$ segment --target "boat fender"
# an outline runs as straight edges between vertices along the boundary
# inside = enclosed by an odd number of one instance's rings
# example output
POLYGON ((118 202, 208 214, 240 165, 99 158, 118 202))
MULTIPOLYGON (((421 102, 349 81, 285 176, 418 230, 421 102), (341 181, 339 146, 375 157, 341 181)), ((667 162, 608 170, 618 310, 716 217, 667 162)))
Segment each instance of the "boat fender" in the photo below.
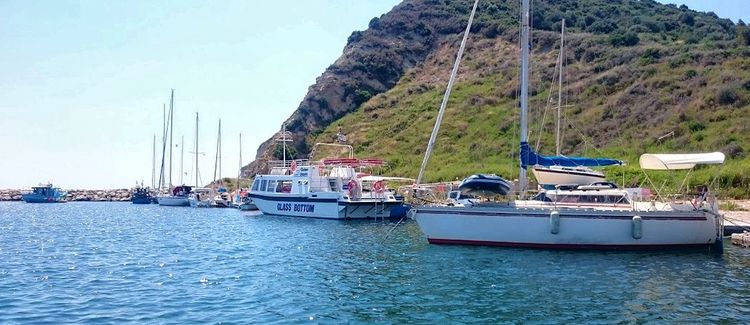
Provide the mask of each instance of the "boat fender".
POLYGON ((357 185, 356 181, 352 179, 347 183, 348 187, 348 193, 350 197, 353 196, 355 189, 357 186, 357 185))
POLYGON ((559 233, 560 221, 560 216, 558 211, 552 211, 550 214, 550 232, 553 234, 557 234, 559 233))
POLYGON ((632 219, 632 236, 634 239, 638 239, 642 238, 642 218, 639 216, 634 216, 632 219))

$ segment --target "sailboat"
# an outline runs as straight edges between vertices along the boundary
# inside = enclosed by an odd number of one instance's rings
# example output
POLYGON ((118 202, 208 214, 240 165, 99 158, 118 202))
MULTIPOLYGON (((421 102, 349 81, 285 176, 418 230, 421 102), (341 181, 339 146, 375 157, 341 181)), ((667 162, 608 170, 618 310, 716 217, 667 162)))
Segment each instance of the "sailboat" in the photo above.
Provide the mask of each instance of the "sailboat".
MULTIPOLYGON (((413 216, 430 244, 458 244, 567 249, 652 249, 702 247, 710 247, 718 252, 722 252, 723 218, 719 211, 715 196, 705 187, 688 199, 659 202, 648 197, 644 189, 618 189, 611 183, 599 186, 585 186, 570 190, 557 189, 543 192, 531 200, 520 199, 504 203, 498 202, 472 204, 464 206, 426 205, 417 208, 413 216)), ((527 122, 529 71, 529 0, 522 0, 521 73, 520 156, 519 191, 523 198, 527 183, 527 168, 532 167, 529 163, 541 158, 528 148, 527 135, 527 122)), ((640 157, 640 165, 643 170, 680 170, 691 169, 698 165, 724 163, 724 155, 720 152, 695 154, 645 154, 640 157)), ((467 35, 478 1, 476 0, 466 31, 467 35)), ((552 158, 553 163, 563 162, 552 158)))
POLYGON ((199 153, 198 149, 199 137, 198 127, 199 123, 199 117, 198 112, 196 112, 195 139, 194 147, 195 181, 195 186, 189 196, 188 200, 191 207, 204 208, 211 207, 211 198, 212 190, 208 188, 199 188, 199 172, 198 157, 199 153))
POLYGON ((248 195, 249 194, 246 189, 241 187, 242 166, 242 135, 240 132, 239 137, 239 167, 237 181, 233 206, 243 211, 258 210, 257 206, 253 202, 248 195))
MULTIPOLYGON (((169 168, 169 186, 170 188, 168 192, 158 196, 157 199, 159 205, 166 206, 189 206, 188 196, 192 190, 191 186, 183 185, 172 187, 172 152, 173 148, 172 143, 172 139, 174 115, 174 89, 172 89, 170 99, 169 120, 169 141, 170 145, 169 168)), ((166 145, 166 131, 164 144, 166 145)), ((162 158, 162 167, 164 164, 162 158)))
POLYGON ((615 165, 623 165, 624 163, 620 160, 605 158, 587 158, 583 159, 573 158, 569 158, 561 155, 561 142, 560 123, 562 108, 562 85, 564 60, 565 20, 563 19, 561 25, 561 36, 560 51, 558 63, 558 97, 556 111, 557 115, 556 124, 556 156, 552 157, 548 157, 540 156, 535 153, 531 152, 530 148, 522 148, 522 150, 528 150, 526 157, 530 158, 526 163, 532 166, 532 171, 539 184, 542 188, 553 189, 557 186, 565 186, 586 185, 605 181, 605 176, 601 171, 595 170, 589 167, 601 167, 615 165))
POLYGON ((212 187, 217 190, 212 202, 213 207, 226 208, 231 206, 231 196, 227 193, 227 189, 221 185, 223 185, 221 175, 221 158, 222 154, 221 149, 221 119, 219 119, 217 142, 217 147, 215 159, 214 174, 214 178, 212 187), (217 184, 217 173, 218 171, 219 183, 220 183, 218 189, 216 189, 217 184))

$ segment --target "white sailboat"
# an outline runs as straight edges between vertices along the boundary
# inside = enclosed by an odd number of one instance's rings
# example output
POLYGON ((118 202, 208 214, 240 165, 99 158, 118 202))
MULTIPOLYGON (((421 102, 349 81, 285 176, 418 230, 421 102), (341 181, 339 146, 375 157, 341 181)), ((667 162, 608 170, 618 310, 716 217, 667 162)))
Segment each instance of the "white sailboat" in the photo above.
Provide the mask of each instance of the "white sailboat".
MULTIPOLYGON (((567 163, 565 165, 555 164, 550 165, 536 164, 532 167, 532 171, 539 185, 544 188, 553 188, 556 186, 565 185, 570 186, 591 184, 605 181, 605 177, 603 172, 591 168, 584 164, 590 164, 594 166, 607 166, 613 164, 623 165, 621 161, 609 159, 604 160, 600 159, 591 159, 567 163)), ((561 156, 561 135, 560 131, 561 113, 563 108, 562 101, 562 87, 564 60, 565 20, 563 19, 561 25, 561 37, 560 52, 558 60, 558 97, 556 111, 556 139, 555 137, 556 155, 558 160, 562 160, 566 157, 561 156)))
MULTIPOLYGON (((666 202, 653 201, 643 195, 645 191, 638 189, 617 189, 610 185, 580 187, 574 190, 554 190, 544 192, 534 199, 513 201, 504 203, 482 203, 463 206, 423 206, 417 208, 414 216, 422 232, 426 235, 428 242, 435 244, 458 244, 575 249, 652 249, 698 247, 711 247, 718 251, 722 250, 723 219, 719 212, 715 197, 705 188, 691 199, 666 202)), ((527 123, 529 71, 529 0, 522 1, 521 63, 521 165, 519 183, 521 195, 526 191, 526 168, 531 167, 528 162, 527 123)), ((646 154, 640 157, 640 165, 643 170, 656 169, 665 170, 690 169, 697 165, 723 163, 724 155, 720 153, 662 155, 646 154)))
POLYGON ((169 141, 170 145, 169 168, 169 192, 159 195, 157 198, 159 205, 166 206, 189 206, 188 196, 192 189, 191 186, 182 185, 173 187, 172 184, 172 139, 174 115, 174 89, 172 89, 170 98, 169 121, 169 141))
POLYGON ((198 149, 199 137, 199 116, 197 111, 196 113, 195 138, 194 148, 195 180, 195 187, 190 194, 188 199, 190 207, 203 208, 207 208, 211 207, 212 190, 208 188, 200 188, 199 177, 199 168, 198 157, 199 153, 198 149))

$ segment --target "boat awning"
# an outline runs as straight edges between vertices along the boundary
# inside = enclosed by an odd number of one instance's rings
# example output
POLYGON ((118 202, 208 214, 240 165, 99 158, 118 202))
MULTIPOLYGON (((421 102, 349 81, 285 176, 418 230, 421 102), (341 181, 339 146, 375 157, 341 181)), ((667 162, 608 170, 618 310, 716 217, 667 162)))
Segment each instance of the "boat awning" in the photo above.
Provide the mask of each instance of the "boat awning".
POLYGON ((547 166, 553 166, 576 167, 582 166, 591 167, 602 167, 616 165, 624 165, 624 162, 619 160, 608 158, 567 157, 565 156, 542 156, 532 150, 527 142, 522 142, 520 146, 521 157, 521 167, 525 168, 536 165, 547 166))
POLYGON ((699 164, 723 164, 726 156, 720 152, 713 152, 711 153, 681 154, 644 154, 640 156, 639 163, 641 168, 649 170, 671 170, 690 169, 699 164))

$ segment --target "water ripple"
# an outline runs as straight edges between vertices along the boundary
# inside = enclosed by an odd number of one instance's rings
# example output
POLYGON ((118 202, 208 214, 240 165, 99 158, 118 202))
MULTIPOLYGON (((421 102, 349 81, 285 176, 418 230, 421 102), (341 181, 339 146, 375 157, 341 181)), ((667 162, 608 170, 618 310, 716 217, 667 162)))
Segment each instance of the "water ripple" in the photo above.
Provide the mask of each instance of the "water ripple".
POLYGON ((656 322, 689 323, 750 323, 750 250, 729 246, 721 258, 698 252, 642 253, 576 252, 428 245, 414 223, 407 222, 388 235, 394 223, 369 221, 345 222, 264 216, 235 210, 171 208, 114 203, 71 203, 55 205, 0 203, 0 311, 0 323, 431 323, 613 323, 656 322))

